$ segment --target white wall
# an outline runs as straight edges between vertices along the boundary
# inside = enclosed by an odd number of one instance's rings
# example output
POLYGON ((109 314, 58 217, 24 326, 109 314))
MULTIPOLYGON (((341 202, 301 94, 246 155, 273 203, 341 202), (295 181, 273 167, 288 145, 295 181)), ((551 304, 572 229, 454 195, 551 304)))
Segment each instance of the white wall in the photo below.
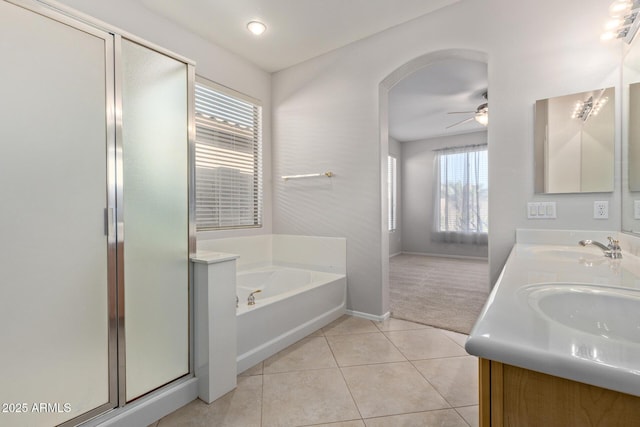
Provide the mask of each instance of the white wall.
POLYGON ((608 86, 618 86, 620 44, 599 42, 599 31, 607 17, 608 2, 597 0, 514 2, 507 0, 465 0, 434 13, 277 73, 273 77, 273 174, 303 173, 332 169, 337 175, 332 180, 293 186, 278 180, 274 181, 274 233, 347 236, 349 309, 380 315, 388 310, 388 302, 384 297, 383 245, 389 244, 381 231, 381 159, 386 158, 388 147, 381 144, 379 116, 378 91, 380 82, 397 68, 417 57, 444 49, 463 48, 486 52, 488 56, 491 120, 488 133, 490 174, 490 235, 489 254, 491 278, 495 281, 514 242, 516 228, 593 229, 620 229, 619 193, 543 196, 533 194, 533 104, 535 100, 608 86), (554 220, 526 220, 526 201, 552 200, 557 202, 558 219, 554 220), (609 200, 611 220, 592 220, 593 200, 609 200))
MULTIPOLYGON (((488 257, 487 245, 459 244, 432 241, 432 236, 434 220, 434 196, 433 192, 434 178, 434 150, 447 147, 463 146, 487 143, 487 131, 480 131, 471 133, 434 138, 418 141, 403 142, 403 156, 402 160, 403 180, 403 219, 402 250, 406 252, 430 254, 478 257, 488 257)), ((490 186, 489 192, 493 191, 490 186)))
MULTIPOLYGON (((491 120, 489 131, 490 195, 490 265, 492 281, 496 279, 515 239, 515 228, 547 228, 620 229, 620 193, 545 196, 533 194, 533 104, 535 100, 607 86, 618 86, 619 43, 602 44, 598 34, 607 16, 608 2, 593 0, 514 2, 507 0, 466 0, 273 75, 270 94, 270 75, 237 56, 186 31, 144 8, 140 3, 123 0, 63 0, 68 5, 198 62, 198 74, 265 102, 265 225, 262 229, 237 232, 232 234, 281 233, 348 237, 349 309, 380 315, 389 309, 383 290, 386 270, 382 253, 388 250, 388 235, 382 235, 381 162, 388 150, 386 143, 381 151, 379 116, 379 83, 391 73, 414 58, 444 49, 464 48, 488 53, 491 120), (557 201, 558 220, 526 220, 526 201, 549 200, 557 201), (283 183, 280 174, 335 171, 335 178, 283 183), (611 220, 592 220, 593 200, 609 200, 611 220), (273 160, 269 159, 270 123, 273 123, 273 160)), ((619 149, 616 155, 616 189, 619 182, 619 149)), ((213 233, 215 237, 229 234, 213 233)))
POLYGON ((398 254, 402 251, 402 237, 403 223, 402 219, 403 211, 402 207, 403 201, 403 182, 402 175, 403 171, 402 162, 402 144, 398 141, 390 137, 389 138, 389 155, 396 157, 396 182, 397 186, 396 203, 396 230, 392 232, 389 232, 389 252, 390 256, 398 254))
POLYGON ((198 239, 261 234, 271 234, 272 228, 271 144, 271 75, 248 61, 218 46, 213 44, 158 15, 143 6, 141 2, 126 0, 63 0, 47 2, 54 5, 65 5, 150 42, 196 62, 196 74, 262 101, 263 105, 263 171, 264 215, 262 228, 226 231, 199 233, 198 239))

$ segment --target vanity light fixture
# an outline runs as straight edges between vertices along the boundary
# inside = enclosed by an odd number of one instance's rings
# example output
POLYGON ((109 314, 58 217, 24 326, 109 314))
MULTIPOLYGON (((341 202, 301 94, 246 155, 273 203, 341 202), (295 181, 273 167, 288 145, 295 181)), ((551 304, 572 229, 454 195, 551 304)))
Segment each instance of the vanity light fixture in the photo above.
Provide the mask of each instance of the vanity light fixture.
POLYGON ((618 18, 626 16, 631 9, 633 1, 629 0, 616 0, 611 4, 609 8, 609 12, 611 17, 618 18))
POLYGON ((575 106, 572 116, 572 118, 576 119, 580 119, 585 122, 592 115, 597 115, 605 104, 608 102, 608 97, 604 96, 605 89, 602 89, 599 94, 596 95, 596 99, 594 101, 594 96, 590 96, 587 100, 583 101, 578 101, 575 106))
POLYGON ((591 114, 593 115, 597 115, 605 104, 608 102, 608 98, 606 97, 602 97, 595 103, 591 114))
POLYGON ((572 116, 572 118, 576 119, 580 119, 586 121, 593 108, 593 98, 591 95, 587 100, 583 101, 578 101, 575 106, 572 116))
POLYGON ((640 0, 615 0, 609 8, 610 20, 604 25, 605 31, 601 36, 601 40, 623 39, 625 42, 630 43, 638 30, 640 23, 639 15, 640 9, 640 0))
POLYGON ((247 28, 253 35, 259 36, 263 34, 266 30, 266 26, 265 24, 261 22, 256 20, 253 20, 249 22, 248 21, 247 28))

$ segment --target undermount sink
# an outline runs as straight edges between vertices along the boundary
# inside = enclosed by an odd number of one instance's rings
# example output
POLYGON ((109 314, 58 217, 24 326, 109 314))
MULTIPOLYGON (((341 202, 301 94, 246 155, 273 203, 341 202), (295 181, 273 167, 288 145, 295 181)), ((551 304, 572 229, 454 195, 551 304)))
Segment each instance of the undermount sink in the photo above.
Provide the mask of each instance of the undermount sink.
POLYGON ((640 291, 592 285, 572 284, 547 284, 528 287, 528 300, 531 307, 550 320, 579 331, 613 340, 622 340, 640 345, 640 291))

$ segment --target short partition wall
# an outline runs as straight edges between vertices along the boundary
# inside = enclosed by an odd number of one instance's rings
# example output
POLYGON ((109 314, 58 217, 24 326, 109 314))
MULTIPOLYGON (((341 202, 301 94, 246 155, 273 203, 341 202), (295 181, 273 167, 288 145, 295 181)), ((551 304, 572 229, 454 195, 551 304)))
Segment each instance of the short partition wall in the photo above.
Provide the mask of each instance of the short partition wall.
POLYGON ((236 280, 236 255, 201 252, 191 257, 194 281, 194 369, 198 382, 198 397, 206 403, 210 403, 236 387, 236 350, 237 345, 236 310, 234 303, 236 280))

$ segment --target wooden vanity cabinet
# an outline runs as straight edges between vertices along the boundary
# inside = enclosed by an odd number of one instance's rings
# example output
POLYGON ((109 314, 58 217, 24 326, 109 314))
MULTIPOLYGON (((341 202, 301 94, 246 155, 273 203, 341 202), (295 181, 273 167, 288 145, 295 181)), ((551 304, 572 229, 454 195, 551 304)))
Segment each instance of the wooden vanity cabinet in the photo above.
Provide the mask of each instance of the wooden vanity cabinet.
POLYGON ((528 426, 535 427, 574 427, 606 426, 615 427, 640 426, 640 397, 614 391, 485 359, 479 359, 480 409, 480 427, 524 427, 528 426))

